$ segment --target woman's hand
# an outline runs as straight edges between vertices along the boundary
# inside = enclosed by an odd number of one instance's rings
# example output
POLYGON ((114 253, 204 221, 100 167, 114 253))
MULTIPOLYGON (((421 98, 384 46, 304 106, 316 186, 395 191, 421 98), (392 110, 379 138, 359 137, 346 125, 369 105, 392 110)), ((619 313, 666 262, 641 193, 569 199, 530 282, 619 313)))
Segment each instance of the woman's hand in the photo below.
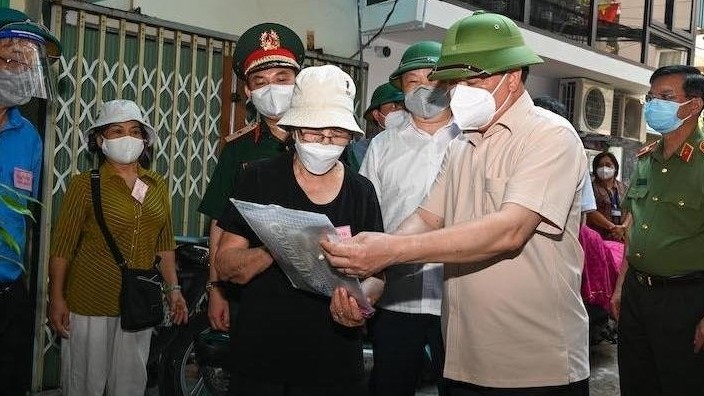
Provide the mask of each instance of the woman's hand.
POLYGON ((609 230, 613 239, 619 241, 623 241, 625 237, 627 229, 628 228, 624 225, 616 225, 609 230))
POLYGON ((174 324, 180 325, 182 324, 186 324, 188 320, 188 309, 184 297, 179 289, 175 289, 167 293, 167 300, 169 305, 170 313, 171 318, 174 324))
POLYGON ((345 289, 340 287, 335 290, 332 296, 330 307, 330 311, 334 321, 344 326, 351 327, 356 327, 364 324, 365 320, 359 307, 356 301, 353 297, 350 297, 345 289))
POLYGON ((50 299, 49 310, 49 322, 52 329, 63 338, 68 338, 69 334, 69 310, 65 298, 61 297, 59 298, 54 298, 50 299))

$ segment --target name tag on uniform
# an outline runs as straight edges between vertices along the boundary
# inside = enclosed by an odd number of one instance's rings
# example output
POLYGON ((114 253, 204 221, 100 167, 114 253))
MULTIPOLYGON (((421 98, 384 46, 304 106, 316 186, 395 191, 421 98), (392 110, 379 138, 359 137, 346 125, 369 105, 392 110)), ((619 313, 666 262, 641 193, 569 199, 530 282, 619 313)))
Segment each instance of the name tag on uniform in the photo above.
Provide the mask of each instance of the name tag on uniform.
POLYGON ((612 209, 611 212, 611 216, 614 217, 620 217, 621 215, 621 210, 617 209, 612 209))
POLYGON ((134 198, 138 201, 143 204, 145 199, 148 188, 148 187, 149 186, 139 179, 137 179, 134 186, 131 194, 133 198, 134 198))
POLYGON ((33 179, 33 172, 29 171, 19 168, 15 167, 13 174, 13 183, 15 188, 27 191, 32 191, 33 179))

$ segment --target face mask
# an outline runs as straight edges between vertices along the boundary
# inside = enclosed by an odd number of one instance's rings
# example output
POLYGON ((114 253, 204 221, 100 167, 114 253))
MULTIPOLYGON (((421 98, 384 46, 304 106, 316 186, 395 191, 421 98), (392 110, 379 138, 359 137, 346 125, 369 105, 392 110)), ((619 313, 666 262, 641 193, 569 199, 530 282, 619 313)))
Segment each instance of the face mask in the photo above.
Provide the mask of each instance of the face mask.
POLYGON ((449 96, 447 91, 441 88, 426 86, 420 86, 415 89, 405 96, 405 107, 413 114, 424 119, 429 119, 436 116, 449 107, 449 96))
POLYGON ((681 103, 655 98, 645 103, 644 109, 646 122, 652 129, 664 135, 673 131, 680 127, 691 115, 686 117, 685 119, 679 119, 677 113, 680 107, 690 102, 692 99, 686 102, 681 103))
POLYGON ((602 167, 597 168, 597 176, 602 180, 608 180, 614 177, 615 173, 615 169, 610 167, 604 166, 602 167))
POLYGON ((0 70, 0 107, 4 107, 6 108, 23 105, 30 101, 31 97, 31 92, 22 85, 22 81, 26 81, 26 77, 21 76, 26 73, 17 73, 4 70, 0 70))
POLYGON ((311 143, 300 142, 296 137, 295 144, 296 153, 301 162, 306 169, 313 174, 320 175, 327 173, 336 163, 339 157, 344 150, 344 146, 335 145, 333 144, 311 143))
POLYGON ((290 108, 294 87, 294 85, 270 84, 252 91, 251 92, 251 98, 252 102, 261 115, 270 118, 279 118, 290 108))
MULTIPOLYGON (((458 85, 452 90, 450 106, 453 114, 454 120, 458 127, 463 130, 478 130, 488 125, 497 111, 495 99, 493 95, 503 83, 506 76, 505 73, 496 88, 491 92, 481 88, 458 85)), ((501 106, 502 107, 507 103, 508 97, 501 106)))
POLYGON ((130 136, 119 137, 121 138, 109 139, 104 139, 101 146, 102 150, 106 157, 115 162, 121 164, 129 164, 135 162, 141 155, 144 149, 144 140, 130 136))
POLYGON ((397 110, 389 113, 384 116, 384 126, 383 124, 384 129, 400 129, 404 127, 407 121, 406 115, 406 111, 402 110, 397 110))

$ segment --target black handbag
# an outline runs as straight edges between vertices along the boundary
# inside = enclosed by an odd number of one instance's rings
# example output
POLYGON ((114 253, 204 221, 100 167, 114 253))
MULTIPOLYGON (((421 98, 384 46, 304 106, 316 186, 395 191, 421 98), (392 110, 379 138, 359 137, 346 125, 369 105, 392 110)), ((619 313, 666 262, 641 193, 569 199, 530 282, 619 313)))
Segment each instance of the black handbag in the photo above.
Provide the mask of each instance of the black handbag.
POLYGON ((116 263, 121 271, 121 289, 119 302, 121 319, 121 326, 123 330, 132 331, 140 331, 160 324, 164 319, 164 311, 162 293, 162 278, 157 268, 161 257, 156 256, 154 266, 150 269, 138 269, 128 268, 124 258, 108 229, 103 215, 100 188, 100 176, 98 170, 91 170, 91 189, 95 216, 116 263))

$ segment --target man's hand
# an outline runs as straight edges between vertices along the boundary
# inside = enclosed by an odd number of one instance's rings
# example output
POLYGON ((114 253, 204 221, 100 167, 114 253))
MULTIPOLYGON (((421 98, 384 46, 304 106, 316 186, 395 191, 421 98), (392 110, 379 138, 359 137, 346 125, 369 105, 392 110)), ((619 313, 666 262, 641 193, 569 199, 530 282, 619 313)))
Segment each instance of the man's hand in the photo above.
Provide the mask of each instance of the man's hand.
POLYGON ((229 330, 230 323, 229 310, 229 302, 222 296, 221 292, 218 288, 214 288, 209 293, 208 316, 211 327, 216 330, 225 331, 229 330))
POLYGON ((694 343, 694 353, 697 353, 701 352, 704 346, 704 317, 698 324, 696 328, 695 329, 694 340, 693 345, 694 343))
POLYGON ((356 327, 364 324, 365 320, 359 307, 355 299, 349 296, 347 292, 344 288, 337 288, 333 293, 330 306, 330 311, 335 322, 347 327, 356 327))
POLYGON ((69 310, 65 299, 63 298, 55 298, 51 299, 49 309, 49 321, 52 329, 63 338, 68 338, 69 334, 69 310))
POLYGON ((328 241, 321 241, 321 246, 326 257, 330 262, 332 266, 337 268, 341 272, 346 275, 361 278, 366 278, 381 271, 387 267, 394 263, 394 258, 392 244, 396 236, 381 233, 363 232, 341 243, 335 243, 328 241))

